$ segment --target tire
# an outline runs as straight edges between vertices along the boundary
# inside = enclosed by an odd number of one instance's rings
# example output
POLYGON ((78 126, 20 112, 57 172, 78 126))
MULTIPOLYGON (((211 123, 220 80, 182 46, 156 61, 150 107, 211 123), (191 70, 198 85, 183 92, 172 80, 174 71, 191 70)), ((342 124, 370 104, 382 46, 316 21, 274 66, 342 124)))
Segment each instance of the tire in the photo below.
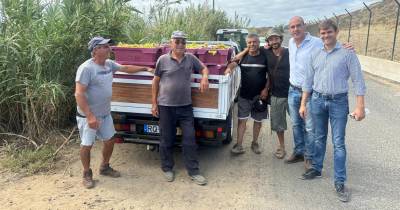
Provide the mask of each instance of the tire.
POLYGON ((231 143, 232 139, 233 132, 234 126, 233 109, 233 105, 230 110, 229 114, 226 121, 226 128, 227 132, 226 133, 226 138, 221 142, 225 145, 227 145, 231 143))

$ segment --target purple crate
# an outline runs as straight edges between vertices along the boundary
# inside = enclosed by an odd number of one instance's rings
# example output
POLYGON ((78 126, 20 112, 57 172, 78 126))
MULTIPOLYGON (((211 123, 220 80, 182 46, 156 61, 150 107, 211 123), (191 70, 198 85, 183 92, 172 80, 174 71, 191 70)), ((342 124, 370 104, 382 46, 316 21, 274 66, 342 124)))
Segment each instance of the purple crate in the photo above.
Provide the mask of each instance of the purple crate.
POLYGON ((124 65, 130 64, 134 62, 137 65, 154 65, 158 58, 161 54, 161 49, 160 47, 150 48, 134 48, 116 47, 112 47, 112 49, 114 53, 116 62, 117 62, 124 65))
POLYGON ((198 49, 197 52, 197 54, 200 60, 204 63, 208 65, 224 64, 225 65, 228 61, 229 60, 231 55, 232 55, 232 49, 215 49, 217 50, 209 49, 198 49), (216 51, 215 55, 214 55, 211 53, 208 52, 210 51, 216 51))
MULTIPOLYGON (((136 75, 118 74, 114 74, 113 77, 116 78, 133 79, 150 80, 154 79, 153 78, 153 76, 146 76, 136 75)), ((118 62, 119 64, 126 65, 131 65, 144 66, 148 67, 155 68, 155 62, 153 62, 148 65, 143 65, 142 63, 138 62, 131 62, 123 63, 123 64, 118 62)))

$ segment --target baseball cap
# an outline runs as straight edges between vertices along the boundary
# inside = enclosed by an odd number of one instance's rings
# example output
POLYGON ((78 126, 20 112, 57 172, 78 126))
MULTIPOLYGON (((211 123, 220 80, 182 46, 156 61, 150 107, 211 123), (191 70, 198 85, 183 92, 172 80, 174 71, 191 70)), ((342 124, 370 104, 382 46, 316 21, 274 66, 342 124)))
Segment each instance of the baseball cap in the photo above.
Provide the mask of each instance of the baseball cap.
POLYGON ((106 44, 112 42, 112 40, 110 39, 106 39, 100 36, 95 36, 97 37, 93 37, 88 43, 88 49, 89 51, 93 51, 94 48, 98 45, 106 44))
POLYGON ((267 40, 272 36, 277 36, 281 38, 283 38, 283 34, 278 30, 274 28, 275 29, 273 29, 267 34, 266 39, 267 40))
POLYGON ((185 39, 187 38, 185 33, 182 31, 174 31, 171 36, 171 39, 185 39))

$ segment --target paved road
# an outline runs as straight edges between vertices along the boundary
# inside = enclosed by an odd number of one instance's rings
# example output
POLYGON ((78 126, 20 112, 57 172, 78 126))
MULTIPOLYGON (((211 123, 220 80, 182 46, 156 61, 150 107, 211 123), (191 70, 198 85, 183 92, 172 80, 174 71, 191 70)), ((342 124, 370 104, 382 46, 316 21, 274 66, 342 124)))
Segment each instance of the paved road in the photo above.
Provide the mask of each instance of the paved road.
MULTIPOLYGON (((200 147, 201 170, 209 178, 209 184, 204 187, 198 186, 191 182, 183 168, 180 149, 176 153, 176 180, 172 183, 165 182, 159 168, 159 155, 155 152, 146 151, 145 146, 129 144, 116 145, 112 161, 113 166, 122 172, 123 177, 116 179, 99 176, 97 172, 100 158, 101 143, 96 144, 92 156, 92 163, 95 179, 99 181, 94 189, 90 190, 83 189, 80 184, 81 178, 81 165, 78 158, 78 147, 71 153, 74 158, 63 171, 48 175, 28 177, 18 181, 0 182, 0 201, 3 205, 0 209, 164 209, 297 209, 400 209, 400 88, 400 84, 394 85, 367 77, 368 94, 366 98, 366 105, 371 112, 363 122, 349 121, 347 132, 348 170, 348 186, 352 192, 352 200, 345 204, 337 200, 333 189, 332 144, 328 144, 323 177, 317 180, 305 181, 298 179, 304 170, 302 163, 288 165, 273 157, 272 153, 277 143, 275 135, 270 135, 268 122, 262 129, 262 146, 264 151, 260 156, 250 152, 251 129, 246 133, 245 142, 246 153, 240 156, 231 156, 230 151, 231 145, 220 147, 200 147)), ((287 150, 292 148, 292 137, 290 129, 287 133, 287 150)), ((354 108, 354 96, 350 95, 351 108, 354 108)))
MULTIPOLYGON (((226 147, 222 153, 213 153, 209 151, 203 151, 203 161, 212 185, 212 179, 226 179, 220 176, 228 174, 222 172, 223 168, 220 161, 218 166, 210 160, 224 160, 224 166, 232 165, 232 173, 238 176, 237 182, 226 184, 241 186, 245 183, 252 186, 249 191, 236 192, 247 201, 246 206, 240 206, 246 208, 263 209, 269 208, 276 209, 340 209, 344 208, 355 209, 400 209, 400 158, 399 154, 400 144, 400 85, 378 80, 370 76, 366 76, 368 91, 366 98, 366 106, 370 111, 365 120, 361 122, 349 120, 346 137, 348 157, 347 161, 348 177, 348 186, 352 192, 352 202, 345 204, 337 201, 333 190, 333 172, 332 145, 329 140, 322 179, 309 181, 305 181, 298 179, 303 170, 302 164, 292 165, 286 165, 272 156, 272 149, 276 144, 276 137, 265 133, 263 146, 265 151, 260 157, 248 152, 241 157, 229 158, 226 147), (251 179, 251 183, 246 182, 251 179)), ((292 148, 292 136, 290 130, 287 134, 288 148, 292 148)), ((350 95, 350 109, 354 108, 355 97, 350 95)), ((225 195, 228 200, 233 195, 225 195)), ((264 131, 269 130, 269 125, 267 125, 264 131)))

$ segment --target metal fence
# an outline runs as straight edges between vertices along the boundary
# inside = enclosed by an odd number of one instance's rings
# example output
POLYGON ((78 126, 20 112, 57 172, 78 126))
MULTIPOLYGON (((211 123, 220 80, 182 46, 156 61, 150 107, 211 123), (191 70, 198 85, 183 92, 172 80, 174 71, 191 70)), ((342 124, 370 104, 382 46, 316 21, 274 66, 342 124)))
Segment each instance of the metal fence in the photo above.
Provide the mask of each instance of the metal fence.
MULTIPOLYGON (((400 0, 384 0, 384 1, 368 5, 363 2, 363 8, 355 11, 350 11, 346 8, 343 8, 343 14, 339 15, 334 13, 324 17, 336 21, 340 32, 338 37, 340 42, 350 42, 355 48, 358 54, 363 54, 368 56, 381 58, 400 62, 400 46, 399 48, 400 38, 397 33, 398 29, 400 10, 400 0)), ((316 19, 307 21, 308 29, 313 35, 318 36, 319 33, 318 26, 320 19, 316 19)))

